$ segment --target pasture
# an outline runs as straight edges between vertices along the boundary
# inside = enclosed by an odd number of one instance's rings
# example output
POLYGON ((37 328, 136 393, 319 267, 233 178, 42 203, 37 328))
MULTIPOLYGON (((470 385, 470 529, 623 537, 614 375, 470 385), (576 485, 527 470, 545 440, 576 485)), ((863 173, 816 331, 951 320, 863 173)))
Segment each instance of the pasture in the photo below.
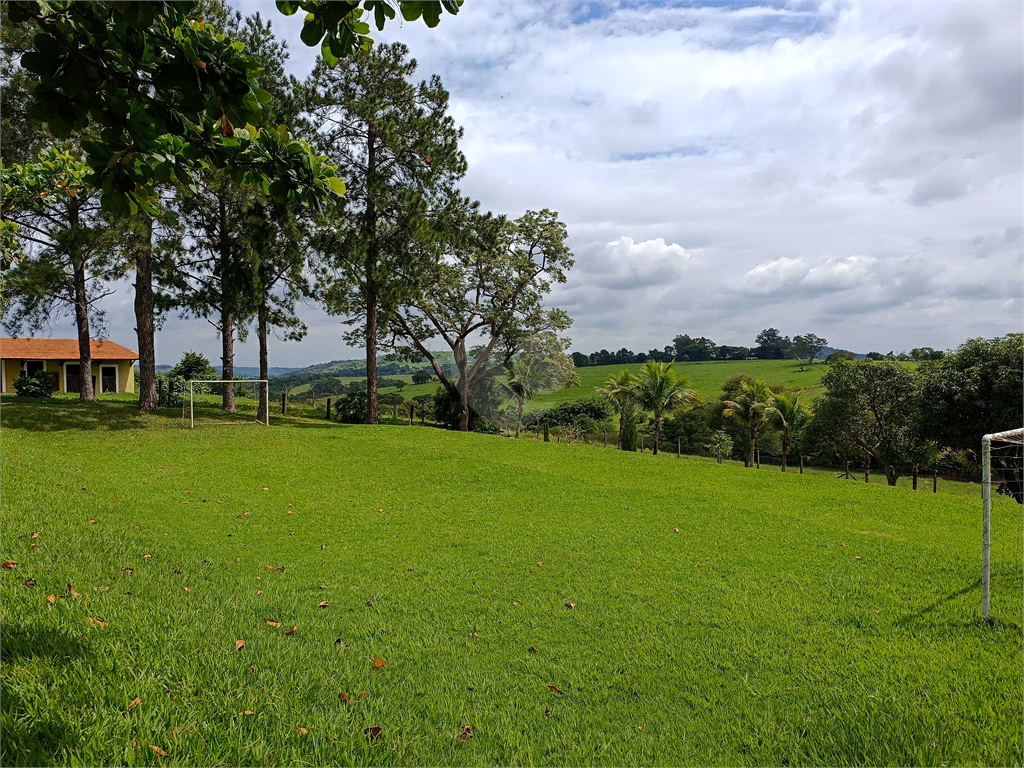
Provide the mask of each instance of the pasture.
POLYGON ((976 497, 926 493, 686 459, 424 429, 350 426, 273 415, 270 429, 202 408, 207 425, 189 431, 176 411, 140 415, 130 402, 22 401, 5 396, 0 411, 0 558, 18 564, 2 571, 2 764, 247 765, 381 764, 1018 765, 1022 763, 1022 535, 1020 506, 1000 496, 993 502, 993 622, 980 620, 980 505, 976 497))

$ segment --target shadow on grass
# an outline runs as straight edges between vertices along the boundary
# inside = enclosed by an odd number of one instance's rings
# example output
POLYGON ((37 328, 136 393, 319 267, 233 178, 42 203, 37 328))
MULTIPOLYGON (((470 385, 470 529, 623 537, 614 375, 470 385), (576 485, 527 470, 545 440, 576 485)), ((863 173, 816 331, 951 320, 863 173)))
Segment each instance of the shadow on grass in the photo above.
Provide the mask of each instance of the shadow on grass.
MULTIPOLYGON (((987 627, 998 630, 1021 632, 1024 628, 1019 624, 993 615, 987 622, 981 618, 981 592, 982 580, 979 578, 963 588, 935 601, 918 611, 895 622, 900 628, 911 629, 928 626, 934 629, 942 628, 948 631, 959 631, 973 627, 987 627), (976 619, 961 623, 947 623, 937 624, 929 620, 932 614, 946 604, 971 593, 976 593, 978 600, 978 615, 976 619)), ((993 573, 992 578, 993 593, 1004 583, 1007 589, 1019 588, 1020 580, 1020 570, 1018 567, 1015 581, 1009 573, 993 573)))
POLYGON ((47 629, 35 629, 5 621, 0 627, 0 659, 8 663, 29 659, 42 658, 56 661, 85 655, 87 647, 69 634, 47 629))

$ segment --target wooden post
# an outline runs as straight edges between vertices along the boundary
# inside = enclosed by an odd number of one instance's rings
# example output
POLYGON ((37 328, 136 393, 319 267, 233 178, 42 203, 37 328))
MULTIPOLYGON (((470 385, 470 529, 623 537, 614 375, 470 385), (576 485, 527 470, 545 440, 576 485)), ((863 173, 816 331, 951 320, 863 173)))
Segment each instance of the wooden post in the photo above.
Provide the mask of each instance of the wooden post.
POLYGON ((287 401, 287 397, 286 393, 282 393, 281 399, 282 415, 286 415, 287 401))
POLYGON ((311 388, 310 393, 311 391, 311 408, 315 408, 316 400, 316 394, 315 389, 311 388))
POLYGON ((804 458, 801 454, 800 459, 799 474, 803 475, 804 467, 804 458))
POLYGON ((536 434, 536 440, 540 442, 541 432, 541 424, 539 420, 538 421, 536 427, 537 427, 536 434))
POLYGON ((849 463, 848 459, 846 462, 845 460, 845 467, 846 471, 845 475, 845 479, 850 479, 849 463))
POLYGON ((915 464, 912 469, 912 490, 917 491, 918 489, 918 478, 919 468, 917 464, 915 464))
POLYGON ((937 493, 937 470, 933 470, 933 493, 937 493))
POLYGON ((329 396, 326 400, 326 419, 330 421, 331 415, 331 399, 329 396))
POLYGON ((556 443, 559 444, 560 444, 560 435, 557 435, 556 438, 556 443))
POLYGON ((409 410, 409 425, 412 426, 414 417, 415 405, 410 405, 409 410))
POLYGON ((164 382, 162 379, 158 379, 158 398, 157 403, 158 407, 162 406, 164 401, 164 382))
POLYGON ((870 456, 865 454, 864 465, 864 471, 865 483, 870 483, 870 456))
POLYGON ((550 442, 549 433, 549 422, 545 420, 543 427, 543 436, 544 434, 543 441, 546 442, 550 442))
POLYGON ((755 449, 755 469, 759 469, 760 466, 759 461, 759 449, 755 449))
POLYGON ((682 457, 681 456, 681 439, 677 439, 677 459, 682 457))
POLYGON ((717 450, 716 448, 717 462, 718 464, 722 464, 722 457, 721 450, 719 447, 717 450))

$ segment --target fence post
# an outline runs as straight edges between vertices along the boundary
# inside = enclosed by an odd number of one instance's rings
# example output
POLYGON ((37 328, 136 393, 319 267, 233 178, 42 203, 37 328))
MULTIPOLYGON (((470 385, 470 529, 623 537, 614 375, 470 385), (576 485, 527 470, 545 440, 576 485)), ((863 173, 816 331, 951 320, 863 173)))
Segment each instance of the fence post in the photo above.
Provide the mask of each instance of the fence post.
POLYGON ((759 458, 759 449, 755 449, 755 469, 759 469, 760 465, 759 458))
POLYGON ((282 393, 281 400, 282 415, 286 415, 286 409, 287 405, 286 398, 287 397, 286 393, 282 393))
POLYGON ((164 401, 164 383, 162 379, 157 380, 158 388, 158 407, 162 406, 164 401))
POLYGON ((800 461, 799 474, 803 475, 804 467, 804 458, 801 454, 800 457, 800 461))
POLYGON ((864 466, 864 471, 865 483, 870 483, 870 456, 865 455, 864 466))
POLYGON ((937 470, 933 470, 933 493, 937 493, 937 470))
POLYGON ((330 420, 331 403, 331 399, 329 396, 326 400, 326 420, 330 420))
POLYGON ((918 476, 919 468, 917 464, 914 464, 912 471, 912 490, 917 491, 918 489, 918 476))
POLYGON ((541 430, 541 424, 539 420, 538 421, 536 427, 537 427, 536 432, 536 440, 540 442, 541 430))
POLYGON ((413 425, 415 405, 410 405, 409 410, 409 425, 411 426, 413 425))
POLYGON ((722 457, 721 450, 719 447, 717 450, 716 448, 717 462, 718 464, 722 464, 722 457))
POLYGON ((677 439, 677 459, 682 457, 681 456, 681 439, 677 439))
POLYGON ((543 436, 544 434, 543 442, 550 442, 549 433, 549 422, 545 420, 543 427, 543 436))

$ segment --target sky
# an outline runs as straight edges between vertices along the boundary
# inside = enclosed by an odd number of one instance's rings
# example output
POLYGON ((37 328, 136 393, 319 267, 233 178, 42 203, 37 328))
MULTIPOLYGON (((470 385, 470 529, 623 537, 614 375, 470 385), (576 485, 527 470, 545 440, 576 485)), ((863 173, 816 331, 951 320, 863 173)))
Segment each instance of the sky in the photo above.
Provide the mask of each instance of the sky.
MULTIPOLYGON (((461 189, 487 209, 515 217, 527 210, 553 209, 566 224, 576 264, 548 301, 571 314, 573 351, 662 348, 679 332, 751 348, 760 329, 775 326, 785 335, 816 333, 834 346, 861 352, 955 347, 968 338, 1021 331, 1024 293, 1022 218, 1022 4, 1018 2, 787 3, 555 2, 467 0, 458 16, 445 15, 433 31, 420 22, 391 24, 375 38, 408 44, 421 80, 437 73, 451 94, 450 112, 465 132, 462 147, 470 166, 461 189)), ((343 344, 341 323, 314 307, 302 308, 310 332, 302 343, 273 341, 270 365, 294 367, 364 354, 343 344)), ((187 348, 202 352, 219 365, 220 343, 208 322, 169 318, 157 338, 158 363, 174 363, 187 348)), ((300 41, 301 17, 282 17, 271 2, 234 2, 244 14, 260 10, 290 44, 289 71, 301 78, 311 70, 317 52, 300 41)), ((134 347, 132 296, 127 286, 106 302, 111 338, 134 347)), ((254 336, 236 350, 236 365, 254 365, 258 355, 254 336)))

